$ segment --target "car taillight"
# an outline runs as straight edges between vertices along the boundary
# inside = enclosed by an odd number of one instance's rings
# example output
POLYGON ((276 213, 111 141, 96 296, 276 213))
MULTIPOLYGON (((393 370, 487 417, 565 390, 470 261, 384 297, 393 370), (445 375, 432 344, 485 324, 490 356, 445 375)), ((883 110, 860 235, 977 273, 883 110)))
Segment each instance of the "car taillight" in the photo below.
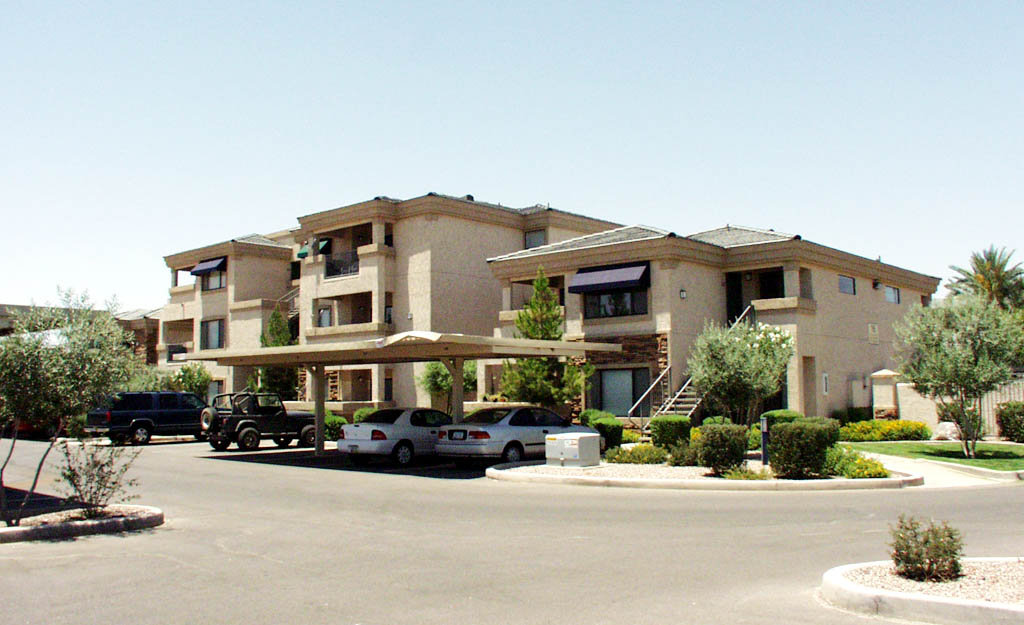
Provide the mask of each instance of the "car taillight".
POLYGON ((343 440, 345 437, 344 430, 340 430, 339 435, 339 439, 343 440))
POLYGON ((107 411, 106 414, 106 422, 109 423, 112 421, 112 415, 110 411, 107 411))
POLYGON ((385 433, 379 430, 373 430, 371 434, 371 440, 387 440, 385 433))
POLYGON ((490 437, 489 433, 485 431, 471 431, 467 433, 470 439, 489 439, 490 437))
POLYGON ((445 439, 447 433, 443 431, 439 431, 438 434, 438 439, 441 440, 445 439))

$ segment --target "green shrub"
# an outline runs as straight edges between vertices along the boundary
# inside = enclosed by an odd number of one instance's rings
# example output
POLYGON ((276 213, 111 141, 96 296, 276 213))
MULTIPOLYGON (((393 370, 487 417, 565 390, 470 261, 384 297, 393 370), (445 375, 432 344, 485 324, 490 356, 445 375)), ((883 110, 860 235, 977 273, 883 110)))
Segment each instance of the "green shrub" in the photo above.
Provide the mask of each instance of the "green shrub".
POLYGON ((870 420, 874 418, 872 408, 868 407, 852 407, 848 408, 835 410, 830 414, 830 418, 837 420, 842 426, 851 423, 870 420))
POLYGON ((783 409, 764 412, 761 416, 767 418, 767 426, 770 433, 772 426, 778 423, 788 423, 805 416, 801 413, 793 410, 783 409))
POLYGON ((637 430, 624 428, 622 435, 622 443, 637 443, 641 442, 642 436, 637 430))
POLYGON ((623 433, 623 425, 616 417, 603 417, 591 420, 588 426, 598 431, 605 441, 605 447, 610 450, 621 445, 623 433))
POLYGON ((684 416, 666 415, 656 417, 650 421, 652 440, 654 444, 665 448, 669 448, 684 441, 689 441, 690 436, 691 426, 689 418, 684 416))
POLYGON ((766 480, 771 479, 772 475, 770 469, 763 468, 759 471, 755 471, 745 466, 739 466, 726 471, 724 475, 724 479, 735 480, 766 480))
POLYGON ((711 468, 715 474, 720 475, 729 470, 744 463, 747 444, 747 427, 739 425, 713 424, 702 426, 698 454, 700 465, 711 468))
POLYGON ((370 407, 364 407, 356 410, 353 415, 352 423, 358 423, 362 422, 365 418, 374 413, 377 409, 370 407))
POLYGON ((931 520, 926 528, 913 517, 906 518, 901 514, 896 526, 891 528, 891 556, 898 575, 917 581, 949 581, 961 576, 962 539, 960 533, 945 522, 938 524, 931 520))
POLYGON ((732 421, 728 417, 720 416, 714 416, 703 419, 700 425, 713 425, 732 424, 732 421))
POLYGON ((840 440, 854 442, 917 440, 928 440, 931 435, 930 429, 923 423, 912 421, 874 420, 850 423, 840 429, 840 440))
POLYGON ((328 441, 336 440, 340 437, 343 425, 347 424, 349 422, 343 417, 337 416, 328 411, 325 417, 324 439, 328 441))
POLYGON ((611 463, 642 464, 664 464, 668 456, 668 452, 663 448, 650 444, 638 444, 628 448, 616 447, 606 452, 605 461, 611 463))
POLYGON ((828 434, 829 446, 835 445, 840 439, 840 423, 834 419, 822 417, 802 417, 792 422, 802 422, 819 424, 824 426, 827 430, 828 434))
POLYGON ((797 478, 804 478, 814 475, 823 475, 825 468, 827 451, 835 443, 837 424, 833 419, 823 420, 799 419, 789 423, 778 423, 770 430, 769 454, 771 467, 774 473, 782 477, 797 478))
POLYGON ((86 425, 86 415, 80 415, 69 418, 65 430, 65 434, 67 438, 73 438, 81 440, 88 438, 89 434, 85 431, 86 425))
POLYGON ((1020 402, 1007 402, 999 405, 997 409, 997 413, 996 417, 1000 436, 1017 443, 1024 443, 1024 403, 1020 402))
POLYGON ((699 466, 699 443, 692 443, 682 442, 670 448, 668 463, 671 466, 699 466))
POLYGON ((748 431, 747 444, 747 449, 752 451, 760 449, 761 445, 761 431, 759 425, 752 425, 748 431))
POLYGON ((602 418, 615 418, 615 416, 611 413, 596 409, 586 409, 581 412, 579 416, 580 425, 592 427, 591 422, 602 418))
POLYGON ((838 445, 834 445, 827 450, 823 474, 831 476, 839 476, 850 479, 879 478, 889 477, 890 474, 879 461, 865 457, 857 451, 838 445))

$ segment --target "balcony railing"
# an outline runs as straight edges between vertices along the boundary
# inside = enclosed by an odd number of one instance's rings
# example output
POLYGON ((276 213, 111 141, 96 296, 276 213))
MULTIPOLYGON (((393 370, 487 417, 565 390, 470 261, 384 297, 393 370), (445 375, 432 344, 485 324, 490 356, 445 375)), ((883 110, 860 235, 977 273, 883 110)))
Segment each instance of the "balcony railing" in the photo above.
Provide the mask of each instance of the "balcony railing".
POLYGON ((183 344, 168 344, 166 347, 166 362, 170 363, 175 362, 181 362, 175 360, 174 356, 178 354, 184 354, 188 352, 187 346, 183 344))
POLYGON ((353 250, 330 255, 325 258, 325 277, 328 278, 358 274, 359 270, 359 258, 357 252, 353 250))

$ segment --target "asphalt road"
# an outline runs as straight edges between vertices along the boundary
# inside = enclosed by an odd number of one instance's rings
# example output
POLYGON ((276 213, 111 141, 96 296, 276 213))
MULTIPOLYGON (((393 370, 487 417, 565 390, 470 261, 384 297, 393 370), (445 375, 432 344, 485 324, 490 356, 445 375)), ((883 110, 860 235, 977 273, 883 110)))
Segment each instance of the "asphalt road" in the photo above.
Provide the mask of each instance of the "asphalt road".
MULTIPOLYGON (((713 493, 520 484, 488 480, 479 472, 423 465, 402 473, 387 468, 354 469, 339 461, 312 459, 307 451, 276 451, 265 440, 264 451, 215 453, 204 443, 156 443, 145 448, 134 468, 142 503, 163 508, 168 522, 158 529, 124 535, 84 537, 72 541, 0 545, 0 623, 177 623, 416 624, 558 623, 861 624, 879 621, 828 609, 815 598, 822 572, 836 565, 887 558, 888 525, 901 513, 946 520, 964 532, 967 556, 1024 555, 1024 485, 891 491, 713 493)), ((20 442, 7 480, 25 486, 42 443, 20 442)), ((40 484, 53 492, 53 471, 40 484)))

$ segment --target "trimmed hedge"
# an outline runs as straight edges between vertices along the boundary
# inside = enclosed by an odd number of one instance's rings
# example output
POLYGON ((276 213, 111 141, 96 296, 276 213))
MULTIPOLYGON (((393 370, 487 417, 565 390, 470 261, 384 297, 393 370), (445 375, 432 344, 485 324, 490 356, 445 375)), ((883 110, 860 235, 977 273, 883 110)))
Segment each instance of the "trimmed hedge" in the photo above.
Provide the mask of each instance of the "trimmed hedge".
POLYGON ((1007 402, 998 405, 996 417, 1000 436, 1017 443, 1024 443, 1024 403, 1020 402, 1007 402))
POLYGON ((336 416, 329 412, 325 417, 324 439, 328 441, 337 440, 341 434, 342 426, 349 422, 344 417, 336 416))
POLYGON ((874 420, 851 423, 840 428, 840 440, 852 442, 928 440, 931 436, 931 430, 924 424, 919 422, 898 420, 894 421, 888 420, 874 420))
POLYGON ((803 414, 797 411, 785 409, 780 409, 766 412, 759 416, 767 418, 767 425, 770 433, 772 426, 778 423, 787 423, 795 421, 797 419, 804 418, 803 414))
POLYGON ((804 418, 788 423, 778 423, 771 428, 770 433, 769 451, 770 463, 773 472, 781 477, 804 478, 814 475, 822 475, 825 471, 827 452, 835 443, 838 436, 838 422, 831 419, 810 419, 804 418))
POLYGON ((683 442, 671 448, 668 460, 669 466, 699 466, 699 443, 692 443, 683 442))
POLYGON ((760 449, 761 445, 761 431, 759 425, 752 425, 748 431, 747 448, 748 450, 752 451, 760 449))
POLYGON ((598 419, 605 418, 615 418, 614 414, 596 409, 586 409, 581 412, 579 416, 580 425, 592 427, 591 422, 598 419))
POLYGON ((633 429, 624 428, 622 435, 622 443, 637 443, 641 442, 642 436, 637 430, 633 429))
POLYGON ((621 445, 623 433, 623 425, 616 417, 602 417, 589 422, 589 426, 597 431, 605 440, 606 449, 610 450, 621 445))
POLYGON ((747 428, 741 425, 721 424, 702 425, 697 454, 701 465, 712 469, 715 474, 722 475, 727 471, 743 464, 747 445, 747 428))
POLYGON ((619 447, 609 449, 605 456, 605 461, 611 463, 642 464, 664 464, 668 457, 668 453, 664 448, 649 444, 639 444, 627 449, 619 447))
POLYGON ((670 448, 684 441, 689 441, 691 426, 689 418, 684 416, 670 415, 664 415, 653 418, 650 423, 652 441, 655 445, 666 448, 670 448))

